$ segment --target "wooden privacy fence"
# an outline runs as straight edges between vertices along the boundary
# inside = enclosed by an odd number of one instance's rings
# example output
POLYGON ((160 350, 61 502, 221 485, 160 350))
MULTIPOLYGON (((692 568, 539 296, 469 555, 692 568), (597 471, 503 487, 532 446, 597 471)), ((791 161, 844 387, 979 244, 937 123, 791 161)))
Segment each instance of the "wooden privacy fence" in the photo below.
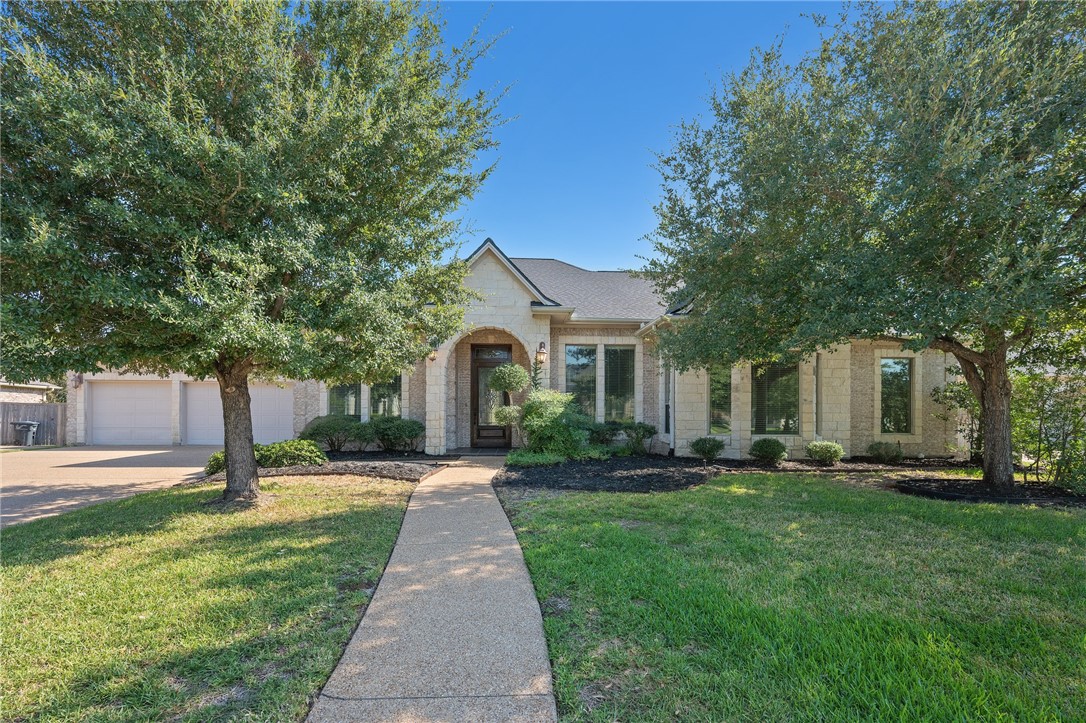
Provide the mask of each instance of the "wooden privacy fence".
POLYGON ((34 441, 35 445, 64 445, 66 441, 66 405, 59 404, 0 402, 0 445, 23 445, 25 441, 25 432, 17 431, 11 422, 28 421, 39 422, 34 441))

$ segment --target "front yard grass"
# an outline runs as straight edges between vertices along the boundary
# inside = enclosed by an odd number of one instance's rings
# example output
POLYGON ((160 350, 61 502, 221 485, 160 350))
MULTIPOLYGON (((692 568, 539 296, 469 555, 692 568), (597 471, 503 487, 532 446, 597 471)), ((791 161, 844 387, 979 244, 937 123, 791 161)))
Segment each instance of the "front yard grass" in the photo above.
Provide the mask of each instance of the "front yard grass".
POLYGON ((949 503, 849 485, 824 476, 785 474, 730 474, 692 490, 654 494, 563 492, 499 488, 520 540, 542 607, 561 717, 566 720, 1081 720, 1086 707, 1086 511, 949 503))
POLYGON ((413 483, 347 477, 262 479, 267 498, 257 508, 243 509, 203 504, 221 495, 221 484, 168 489, 7 528, 3 532, 2 600, 3 662, 1 667, 2 720, 128 721, 145 720, 297 720, 306 713, 310 699, 335 666, 391 554, 413 483))

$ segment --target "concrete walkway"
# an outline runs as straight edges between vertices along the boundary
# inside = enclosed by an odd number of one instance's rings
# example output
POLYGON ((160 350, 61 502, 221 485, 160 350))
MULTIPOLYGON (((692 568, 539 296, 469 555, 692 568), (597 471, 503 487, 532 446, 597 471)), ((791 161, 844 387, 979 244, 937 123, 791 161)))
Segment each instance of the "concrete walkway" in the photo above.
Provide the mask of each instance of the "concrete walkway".
POLYGON ((394 551, 364 618, 307 719, 312 722, 374 721, 555 721, 556 712, 541 614, 517 539, 489 483, 503 462, 501 458, 467 458, 422 482, 413 495, 394 551))

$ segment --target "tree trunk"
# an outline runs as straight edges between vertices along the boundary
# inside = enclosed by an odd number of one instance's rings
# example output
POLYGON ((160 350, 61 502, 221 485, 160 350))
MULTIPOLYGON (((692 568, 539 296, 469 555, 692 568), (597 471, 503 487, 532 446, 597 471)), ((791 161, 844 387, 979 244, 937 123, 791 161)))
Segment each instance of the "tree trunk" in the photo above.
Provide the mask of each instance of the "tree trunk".
POLYGON ((983 443, 983 482, 995 489, 1008 492, 1014 488, 1014 472, 1011 436, 1011 388, 1005 347, 998 347, 996 351, 987 353, 982 357, 978 354, 972 359, 953 352, 973 393, 979 402, 983 443))
POLYGON ((1013 453, 1011 439, 1011 387, 1005 359, 1002 364, 997 364, 988 368, 985 374, 984 395, 981 405, 984 434, 983 481, 994 488, 1006 491, 1013 489, 1014 481, 1013 453))
POLYGON ((255 500, 259 495, 259 481, 257 464, 253 448, 253 431, 248 377, 251 365, 246 361, 217 365, 216 374, 219 384, 222 403, 224 424, 224 439, 227 481, 223 499, 227 501, 240 500, 255 500))

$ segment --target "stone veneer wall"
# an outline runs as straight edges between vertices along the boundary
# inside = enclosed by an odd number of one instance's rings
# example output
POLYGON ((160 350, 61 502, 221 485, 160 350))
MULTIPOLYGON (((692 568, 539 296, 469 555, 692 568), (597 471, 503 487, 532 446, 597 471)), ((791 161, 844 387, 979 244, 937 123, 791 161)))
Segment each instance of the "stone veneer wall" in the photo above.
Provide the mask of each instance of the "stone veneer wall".
POLYGON ((407 373, 408 403, 405 417, 409 419, 425 422, 426 416, 425 404, 426 400, 425 390, 426 378, 426 366, 428 362, 425 358, 416 363, 412 369, 407 373))
MULTIPOLYGON (((722 457, 729 458, 747 457, 751 442, 762 437, 772 437, 784 442, 792 458, 803 458, 805 444, 816 439, 837 441, 844 447, 846 456, 864 455, 871 441, 900 441, 905 455, 947 456, 956 436, 955 423, 935 418, 942 408, 930 398, 931 388, 945 384, 947 359, 944 353, 929 351, 914 356, 893 344, 859 341, 823 350, 800 364, 800 406, 799 435, 756 435, 752 434, 751 389, 752 374, 750 365, 737 365, 732 372, 732 432, 720 437, 726 444, 722 457), (878 360, 879 354, 892 357, 915 356, 918 376, 914 389, 915 434, 894 436, 877 434, 876 405, 879 391, 878 360)), ((708 434, 708 375, 695 371, 678 375, 675 393, 675 452, 683 456, 690 455, 689 442, 708 434)))
POLYGON ((907 456, 952 456, 957 434, 956 423, 951 419, 939 419, 937 415, 945 416, 945 407, 936 403, 931 396, 932 389, 945 385, 948 380, 947 367, 953 365, 953 358, 943 352, 927 350, 919 354, 900 350, 900 346, 887 342, 855 341, 852 346, 852 383, 851 412, 853 427, 853 455, 865 455, 869 445, 874 441, 900 442, 903 453, 907 456), (876 411, 881 395, 881 375, 878 360, 883 357, 914 357, 914 373, 918 377, 914 385, 913 415, 914 433, 906 435, 886 435, 881 433, 876 411))

